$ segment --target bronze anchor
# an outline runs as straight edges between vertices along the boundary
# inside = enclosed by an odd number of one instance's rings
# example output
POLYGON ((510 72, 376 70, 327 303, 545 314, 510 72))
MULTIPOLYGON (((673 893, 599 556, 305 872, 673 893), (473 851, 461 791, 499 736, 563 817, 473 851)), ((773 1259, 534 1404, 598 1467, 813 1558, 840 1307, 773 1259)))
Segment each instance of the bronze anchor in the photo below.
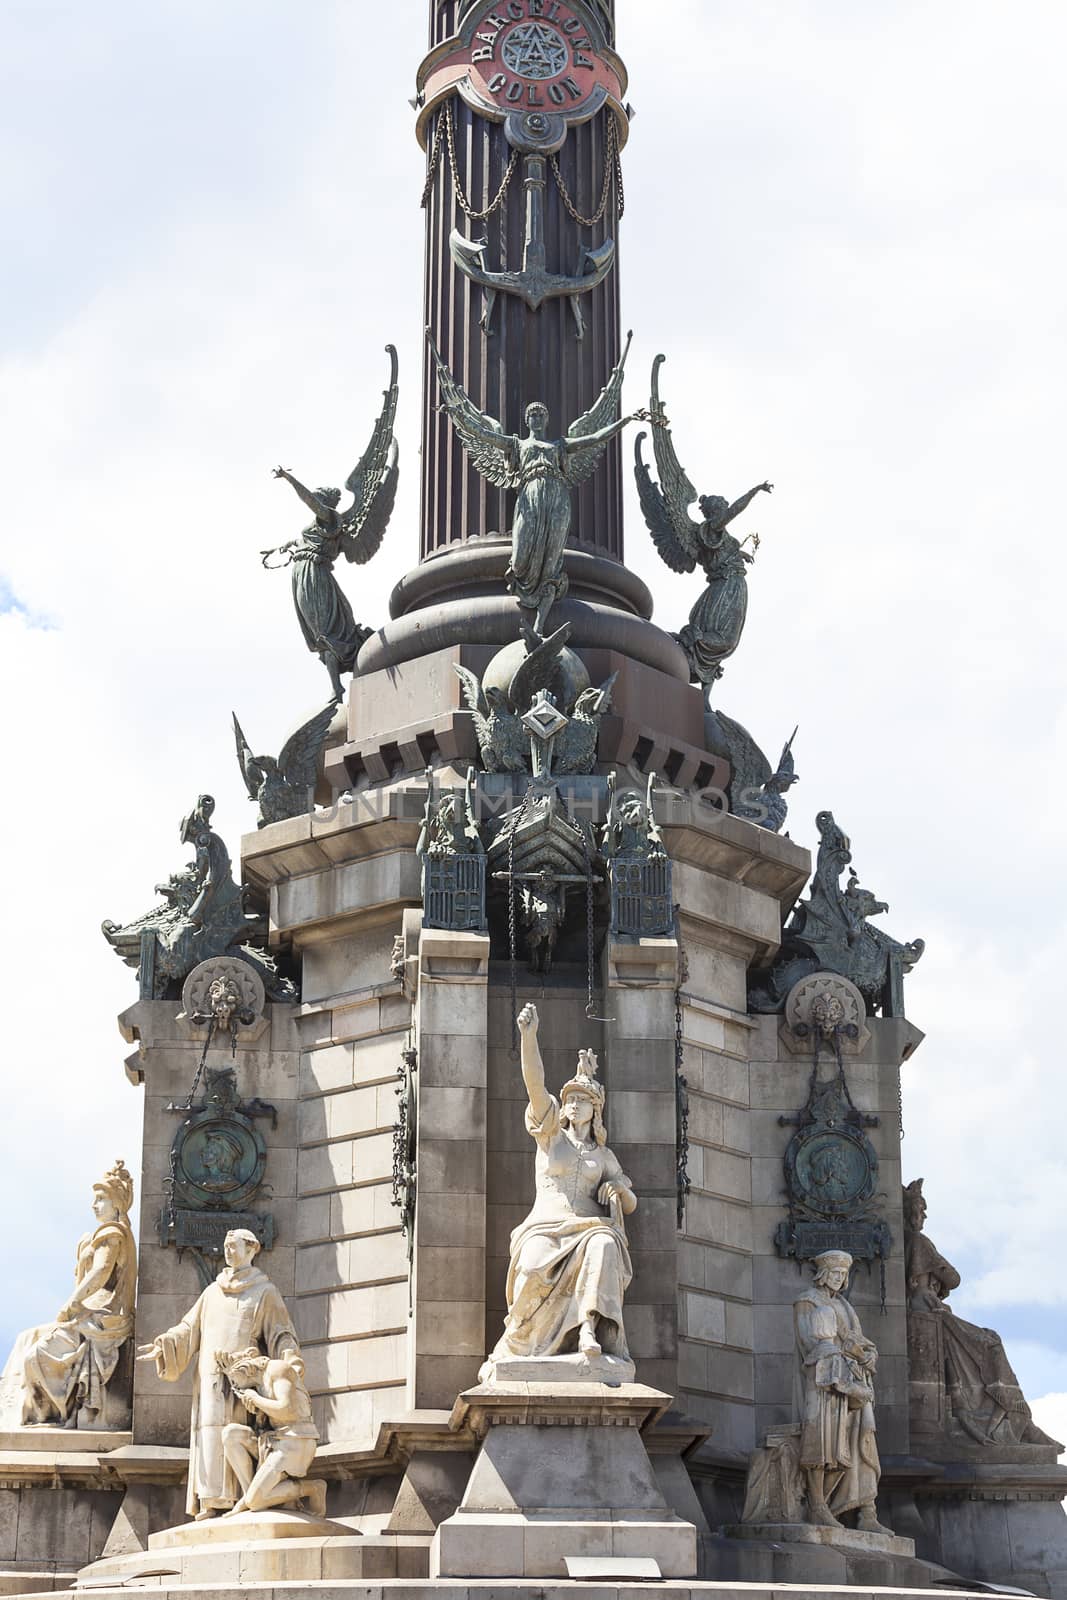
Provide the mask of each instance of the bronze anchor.
POLYGON ((544 193, 547 181, 545 156, 540 154, 527 154, 524 163, 524 184, 526 191, 526 235, 522 271, 492 272, 486 266, 488 240, 472 241, 455 228, 450 237, 450 248, 453 259, 460 270, 486 292, 480 327, 489 334, 497 295, 505 292, 522 298, 536 312, 547 299, 568 297, 574 315, 578 340, 584 339, 585 327, 579 297, 593 289, 606 278, 614 266, 616 249, 614 240, 609 238, 599 247, 583 249, 576 276, 554 275, 547 272, 544 236, 544 193))

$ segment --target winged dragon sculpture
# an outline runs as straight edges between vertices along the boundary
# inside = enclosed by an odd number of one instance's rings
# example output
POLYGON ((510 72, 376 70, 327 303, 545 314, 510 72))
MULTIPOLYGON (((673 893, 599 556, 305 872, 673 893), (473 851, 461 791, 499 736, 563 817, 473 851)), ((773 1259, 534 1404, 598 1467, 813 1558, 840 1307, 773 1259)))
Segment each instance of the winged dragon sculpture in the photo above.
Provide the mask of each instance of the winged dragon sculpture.
POLYGON ((292 593, 299 623, 308 649, 319 656, 329 673, 335 701, 342 699, 341 673, 353 672, 359 649, 372 630, 357 624, 350 604, 332 571, 341 554, 351 563, 365 565, 379 549, 394 506, 398 480, 398 448, 393 432, 398 394, 398 360, 392 345, 386 347, 391 363, 391 381, 365 453, 345 483, 354 500, 344 512, 338 510, 342 491, 331 487, 310 490, 282 466, 275 469, 274 476, 286 480, 316 518, 296 539, 262 554, 265 567, 272 556, 281 555, 292 569, 292 593))
POLYGON ((236 715, 232 714, 238 759, 249 797, 259 805, 258 827, 308 814, 313 809, 313 796, 318 764, 336 708, 336 702, 332 701, 290 735, 277 758, 253 754, 236 715))
POLYGON ((571 425, 564 439, 548 439, 548 408, 537 400, 526 407, 526 437, 506 433, 501 423, 479 409, 453 377, 427 330, 427 336, 437 370, 442 404, 473 466, 490 484, 518 493, 512 532, 512 553, 507 575, 508 590, 518 598, 526 635, 542 639, 551 608, 567 593, 568 581, 564 568, 564 552, 571 527, 573 490, 592 475, 609 443, 632 421, 653 420, 646 411, 620 418, 620 404, 625 364, 632 336, 628 337, 626 350, 594 406, 571 425))
POLYGON ((763 482, 732 503, 717 495, 699 497, 702 520, 692 518, 688 509, 698 498, 697 492, 678 460, 659 390, 659 370, 666 357, 658 355, 653 366, 650 408, 655 459, 661 483, 656 484, 642 454, 643 433, 635 440, 635 473, 642 509, 659 555, 673 571, 688 573, 701 566, 708 584, 691 612, 688 624, 677 637, 689 661, 694 680, 704 686, 706 696, 723 671, 722 663, 733 654, 741 640, 747 613, 747 567, 754 557, 726 530, 760 492, 772 493, 772 484, 763 482))

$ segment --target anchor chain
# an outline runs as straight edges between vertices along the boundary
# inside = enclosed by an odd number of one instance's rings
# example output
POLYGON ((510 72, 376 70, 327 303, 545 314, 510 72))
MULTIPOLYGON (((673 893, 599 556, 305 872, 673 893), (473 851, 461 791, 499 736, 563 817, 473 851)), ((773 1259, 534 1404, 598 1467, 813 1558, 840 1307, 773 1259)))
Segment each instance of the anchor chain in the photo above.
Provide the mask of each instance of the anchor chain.
POLYGON ((688 960, 682 937, 680 906, 675 905, 675 935, 678 952, 678 971, 674 997, 675 1009, 675 1077, 676 1099, 676 1179, 677 1225, 679 1232, 684 1231, 686 1203, 692 1185, 688 1170, 690 1110, 687 1079, 684 1073, 684 990, 689 978, 688 960))
POLYGON ((613 179, 615 184, 618 200, 618 217, 622 217, 625 212, 625 195, 617 126, 614 115, 609 115, 602 190, 597 210, 591 217, 584 216, 578 209, 567 187, 559 165, 558 157, 554 154, 550 157, 551 169, 564 206, 571 218, 581 226, 591 227, 600 222, 606 212, 613 179))
POLYGON ((584 1014, 588 1020, 609 1023, 613 1022, 615 1018, 597 1015, 595 999, 595 930, 593 861, 587 840, 583 833, 583 845, 586 873, 586 933, 587 955, 587 1002, 584 1014))
POLYGON ((484 210, 476 209, 461 185, 455 145, 455 128, 452 104, 449 100, 439 113, 421 205, 425 209, 429 203, 443 142, 447 151, 455 200, 470 221, 485 221, 501 208, 509 190, 519 159, 518 149, 513 150, 496 195, 484 210))
MULTIPOLYGON (((513 149, 496 195, 485 209, 477 209, 461 185, 455 142, 455 128, 452 102, 448 101, 439 112, 429 158, 426 180, 420 203, 423 210, 428 206, 443 149, 447 152, 455 200, 470 221, 486 221, 503 207, 519 160, 519 150, 513 149)), ((608 119, 603 183, 598 207, 592 216, 586 216, 578 209, 563 177, 557 155, 550 155, 549 162, 562 202, 570 217, 581 226, 592 227, 601 221, 607 209, 613 182, 617 194, 619 219, 625 215, 625 191, 617 127, 614 115, 608 119)))
POLYGON ((514 857, 515 837, 525 818, 530 800, 531 791, 528 787, 522 800, 518 815, 508 835, 508 896, 509 960, 511 1003, 511 1055, 517 1058, 519 1051, 517 1016, 517 912, 515 894, 514 857))

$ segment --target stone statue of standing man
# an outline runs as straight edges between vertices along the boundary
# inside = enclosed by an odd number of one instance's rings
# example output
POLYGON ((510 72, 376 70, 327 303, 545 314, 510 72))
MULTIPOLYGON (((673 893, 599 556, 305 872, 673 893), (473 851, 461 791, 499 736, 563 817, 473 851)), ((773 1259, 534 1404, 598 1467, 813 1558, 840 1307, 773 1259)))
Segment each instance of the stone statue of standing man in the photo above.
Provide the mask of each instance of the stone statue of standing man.
MULTIPOLYGON (((246 1429, 255 1411, 278 1418, 277 1407, 266 1405, 262 1394, 253 1401, 250 1385, 230 1382, 225 1357, 241 1354, 246 1363, 260 1353, 293 1369, 300 1356, 298 1341, 280 1291, 254 1263, 261 1243, 248 1229, 229 1231, 224 1240, 225 1267, 177 1325, 160 1334, 140 1351, 139 1360, 154 1360, 159 1378, 175 1382, 195 1362, 187 1504, 188 1513, 200 1521, 232 1510, 251 1485, 253 1474, 235 1471, 236 1435, 246 1429)), ((300 1452, 301 1475, 306 1469, 305 1452, 300 1452)), ((290 1402, 291 1376, 284 1398, 290 1402)))
POLYGON ((873 1342, 864 1335, 858 1315, 844 1294, 853 1264, 850 1254, 831 1249, 813 1259, 814 1280, 794 1302, 795 1355, 794 1424, 771 1431, 750 1462, 743 1519, 744 1524, 806 1524, 833 1529, 846 1526, 840 1519, 854 1512, 857 1531, 888 1536, 892 1532, 878 1522, 875 1509, 880 1477, 880 1463, 875 1434, 874 1381, 878 1352, 873 1342))

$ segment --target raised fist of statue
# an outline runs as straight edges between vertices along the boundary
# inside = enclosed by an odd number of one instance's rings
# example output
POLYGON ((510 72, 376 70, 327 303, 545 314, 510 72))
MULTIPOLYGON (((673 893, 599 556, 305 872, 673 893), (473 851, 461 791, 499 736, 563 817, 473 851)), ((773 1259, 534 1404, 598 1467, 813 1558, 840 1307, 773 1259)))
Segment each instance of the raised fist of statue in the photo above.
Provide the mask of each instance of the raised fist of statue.
POLYGON ((517 1019, 517 1026, 521 1035, 525 1037, 536 1037, 539 1025, 538 1013, 535 1005, 529 1003, 520 1012, 517 1019))

